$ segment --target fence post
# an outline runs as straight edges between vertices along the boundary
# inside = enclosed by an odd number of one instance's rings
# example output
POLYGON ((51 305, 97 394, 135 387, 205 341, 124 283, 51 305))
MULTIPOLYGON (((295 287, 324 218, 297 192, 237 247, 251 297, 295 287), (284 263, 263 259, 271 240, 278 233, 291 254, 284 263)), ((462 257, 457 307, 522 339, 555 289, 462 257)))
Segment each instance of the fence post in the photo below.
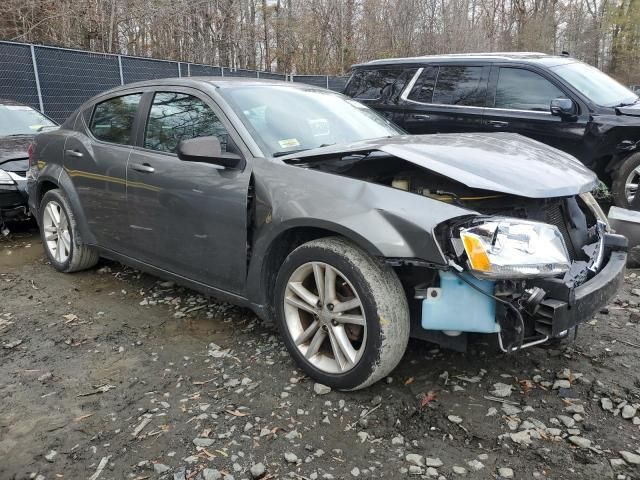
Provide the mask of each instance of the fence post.
POLYGON ((44 113, 44 108, 39 77, 39 75, 35 53, 34 45, 31 43, 30 48, 32 59, 33 68, 35 80, 40 109, 41 112, 44 113))
POLYGON ((224 77, 224 67, 220 67, 221 71, 221 77, 224 77))
POLYGON ((188 63, 187 64, 187 74, 190 78, 191 76, 190 65, 192 64, 188 63))
POLYGON ((122 60, 121 55, 118 55, 118 61, 119 73, 121 85, 124 85, 123 69, 122 64, 122 60))
POLYGON ((326 88, 329 89, 329 77, 327 74, 326 79, 326 88))
POLYGON ((181 68, 181 64, 180 62, 176 62, 177 66, 178 73, 178 77, 180 78, 182 77, 181 68))

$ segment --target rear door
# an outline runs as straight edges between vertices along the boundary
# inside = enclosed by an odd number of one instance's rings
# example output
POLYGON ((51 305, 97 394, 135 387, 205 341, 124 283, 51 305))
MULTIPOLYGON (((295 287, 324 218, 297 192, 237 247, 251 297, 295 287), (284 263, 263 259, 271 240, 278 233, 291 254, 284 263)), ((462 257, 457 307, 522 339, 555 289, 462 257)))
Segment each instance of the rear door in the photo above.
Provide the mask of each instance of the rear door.
POLYGON ((536 70, 524 66, 508 65, 494 65, 491 74, 489 105, 485 112, 486 127, 490 130, 514 132, 537 140, 565 151, 580 158, 585 154, 583 140, 588 120, 586 108, 575 99, 554 79, 546 76, 543 70, 536 70), (576 108, 576 115, 565 118, 552 115, 550 111, 551 101, 557 98, 567 98, 572 99, 576 108))
POLYGON ((141 91, 117 95, 99 102, 81 115, 82 126, 69 134, 64 146, 64 164, 77 192, 89 226, 96 239, 98 245, 108 249, 126 254, 128 250, 128 234, 126 210, 126 166, 135 134, 135 121, 142 96, 141 91))
POLYGON ((447 64, 443 65, 426 65, 419 70, 401 96, 404 106, 404 118, 401 124, 409 133, 420 134, 480 131, 486 128, 483 121, 490 67, 479 64, 447 64))
POLYGON ((389 120, 400 125, 403 119, 403 106, 399 103, 401 94, 407 84, 413 77, 417 71, 417 67, 390 66, 367 69, 356 69, 345 89, 345 94, 373 108, 389 120))
POLYGON ((179 140, 212 135, 217 136, 224 151, 242 152, 237 150, 241 140, 211 98, 196 90, 178 87, 164 87, 148 93, 145 97, 143 110, 148 113, 141 121, 138 144, 131 153, 127 170, 127 211, 129 227, 136 258, 154 266, 202 283, 235 293, 243 291, 246 272, 247 244, 247 204, 250 175, 249 165, 239 169, 225 169, 214 164, 182 161, 175 155, 179 140))

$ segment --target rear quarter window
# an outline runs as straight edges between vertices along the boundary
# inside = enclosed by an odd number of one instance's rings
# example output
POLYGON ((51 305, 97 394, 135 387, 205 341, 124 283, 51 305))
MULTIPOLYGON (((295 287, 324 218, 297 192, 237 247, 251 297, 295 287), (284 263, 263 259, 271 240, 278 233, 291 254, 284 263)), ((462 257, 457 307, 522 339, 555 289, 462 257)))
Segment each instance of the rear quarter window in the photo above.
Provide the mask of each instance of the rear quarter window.
POLYGON ((134 121, 138 106, 142 97, 142 93, 138 93, 112 98, 95 105, 91 121, 90 130, 94 137, 105 142, 127 145, 131 144, 131 134, 134 121))
POLYGON ((414 68, 410 69, 402 68, 383 68, 379 69, 358 70, 353 73, 352 77, 345 90, 345 94, 357 100, 389 102, 395 102, 406 85, 418 69, 414 68))

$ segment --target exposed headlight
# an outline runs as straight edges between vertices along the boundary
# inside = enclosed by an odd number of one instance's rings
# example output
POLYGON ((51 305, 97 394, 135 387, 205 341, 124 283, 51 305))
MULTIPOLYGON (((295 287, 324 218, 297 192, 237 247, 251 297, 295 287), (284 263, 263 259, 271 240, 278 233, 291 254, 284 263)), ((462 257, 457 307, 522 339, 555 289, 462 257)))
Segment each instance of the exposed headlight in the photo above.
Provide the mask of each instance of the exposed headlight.
POLYGON ((16 183, 15 182, 11 176, 5 171, 0 169, 0 185, 13 185, 16 183))
POLYGON ((487 278, 522 278, 555 276, 565 272, 570 268, 570 262, 565 242, 557 227, 545 223, 509 218, 497 218, 461 230, 460 235, 468 260, 469 266, 475 276, 487 278))

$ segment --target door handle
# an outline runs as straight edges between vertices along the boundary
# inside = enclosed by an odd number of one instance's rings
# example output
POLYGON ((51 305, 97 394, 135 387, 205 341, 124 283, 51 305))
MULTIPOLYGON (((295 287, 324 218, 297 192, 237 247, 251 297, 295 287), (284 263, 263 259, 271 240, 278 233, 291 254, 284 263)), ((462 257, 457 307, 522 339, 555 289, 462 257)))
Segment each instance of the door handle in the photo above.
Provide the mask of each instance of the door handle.
POLYGON ((145 163, 143 164, 131 164, 131 168, 134 170, 145 173, 154 173, 155 169, 148 164, 149 163, 145 163))
POLYGON ((430 115, 424 114, 412 114, 412 119, 419 120, 428 120, 432 117, 430 115))
POLYGON ((501 128, 505 127, 509 125, 509 122, 503 121, 491 120, 487 122, 487 123, 495 128, 501 128))
POLYGON ((70 156, 79 158, 83 157, 83 153, 77 150, 74 150, 68 149, 64 151, 66 152, 65 153, 70 156))

